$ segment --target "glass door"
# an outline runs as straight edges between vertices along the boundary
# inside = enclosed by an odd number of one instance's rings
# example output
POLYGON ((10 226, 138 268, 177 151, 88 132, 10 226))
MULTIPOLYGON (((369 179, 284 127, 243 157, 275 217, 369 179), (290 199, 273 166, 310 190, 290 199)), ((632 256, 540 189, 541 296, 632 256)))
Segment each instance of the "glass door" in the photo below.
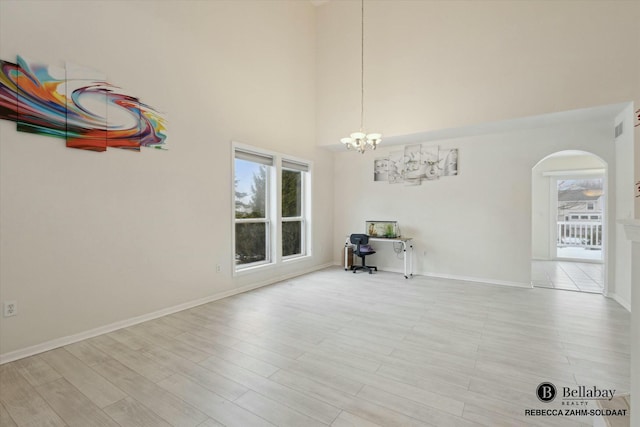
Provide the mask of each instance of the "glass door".
POLYGON ((603 261, 603 218, 605 205, 604 196, 604 177, 588 178, 557 179, 556 249, 556 258, 561 259, 603 261))

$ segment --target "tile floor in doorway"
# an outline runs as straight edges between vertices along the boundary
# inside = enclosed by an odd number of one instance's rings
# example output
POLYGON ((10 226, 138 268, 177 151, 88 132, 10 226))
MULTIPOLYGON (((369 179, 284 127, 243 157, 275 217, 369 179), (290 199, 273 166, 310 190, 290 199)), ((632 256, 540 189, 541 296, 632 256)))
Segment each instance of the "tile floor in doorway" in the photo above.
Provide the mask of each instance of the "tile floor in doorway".
POLYGON ((595 293, 602 293, 604 288, 603 277, 603 264, 599 263, 588 263, 568 261, 542 261, 534 260, 532 263, 532 283, 534 287, 541 287, 595 293))

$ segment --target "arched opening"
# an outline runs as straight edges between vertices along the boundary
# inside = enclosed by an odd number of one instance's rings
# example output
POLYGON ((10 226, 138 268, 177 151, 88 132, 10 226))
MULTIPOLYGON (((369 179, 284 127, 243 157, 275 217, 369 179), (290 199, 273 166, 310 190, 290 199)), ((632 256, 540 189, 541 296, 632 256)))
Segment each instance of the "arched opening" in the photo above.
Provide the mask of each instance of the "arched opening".
POLYGON ((538 162, 532 169, 532 286, 595 293, 606 293, 607 207, 607 163, 599 157, 589 152, 574 150, 566 150, 551 154, 538 162))

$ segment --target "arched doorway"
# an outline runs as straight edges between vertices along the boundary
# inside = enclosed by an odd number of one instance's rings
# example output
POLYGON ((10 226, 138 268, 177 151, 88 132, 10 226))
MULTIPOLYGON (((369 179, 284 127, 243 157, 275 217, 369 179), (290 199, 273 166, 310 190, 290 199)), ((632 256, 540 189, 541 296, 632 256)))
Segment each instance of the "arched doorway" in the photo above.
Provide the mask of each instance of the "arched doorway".
POLYGON ((532 286, 595 293, 606 293, 606 267, 607 229, 606 225, 607 209, 607 163, 592 153, 574 150, 567 150, 554 153, 541 160, 532 169, 532 286))

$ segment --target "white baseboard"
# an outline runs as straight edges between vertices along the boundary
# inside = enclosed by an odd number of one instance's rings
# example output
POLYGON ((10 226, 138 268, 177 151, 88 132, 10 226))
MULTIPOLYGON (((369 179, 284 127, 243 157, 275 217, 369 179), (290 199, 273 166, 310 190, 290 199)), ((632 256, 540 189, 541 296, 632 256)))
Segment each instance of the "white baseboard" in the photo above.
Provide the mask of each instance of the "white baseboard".
POLYGON ((423 273, 422 275, 429 277, 471 282, 485 284, 505 286, 523 288, 532 288, 531 283, 525 283, 484 278, 465 276, 435 273, 423 273))
MULTIPOLYGON (((424 273, 414 273, 414 277, 415 275, 444 279, 470 282, 495 285, 525 288, 532 288, 531 283, 524 283, 483 278, 447 274, 435 273, 430 272, 424 273)), ((379 270, 384 271, 405 274, 403 269, 383 267, 379 267, 379 270)))
POLYGON ((624 308, 629 312, 631 313, 631 306, 630 302, 622 298, 618 295, 614 293, 606 295, 607 297, 612 299, 622 306, 624 308))
MULTIPOLYGON (((479 283, 514 287, 525 288, 531 288, 533 287, 531 283, 524 283, 498 280, 492 279, 455 275, 435 273, 414 273, 412 275, 417 276, 419 275, 429 277, 446 279, 479 283)), ((380 271, 399 273, 404 275, 404 270, 402 269, 379 266, 380 271)), ((344 267, 343 261, 339 262, 334 262, 333 265, 344 267)))
POLYGON ((333 262, 312 267, 304 270, 268 279, 238 288, 233 289, 195 300, 142 315, 127 319, 75 334, 50 340, 43 343, 2 354, 0 354, 0 365, 77 342, 120 329, 131 326, 181 311, 258 288, 283 281, 295 277, 332 266, 333 262))

